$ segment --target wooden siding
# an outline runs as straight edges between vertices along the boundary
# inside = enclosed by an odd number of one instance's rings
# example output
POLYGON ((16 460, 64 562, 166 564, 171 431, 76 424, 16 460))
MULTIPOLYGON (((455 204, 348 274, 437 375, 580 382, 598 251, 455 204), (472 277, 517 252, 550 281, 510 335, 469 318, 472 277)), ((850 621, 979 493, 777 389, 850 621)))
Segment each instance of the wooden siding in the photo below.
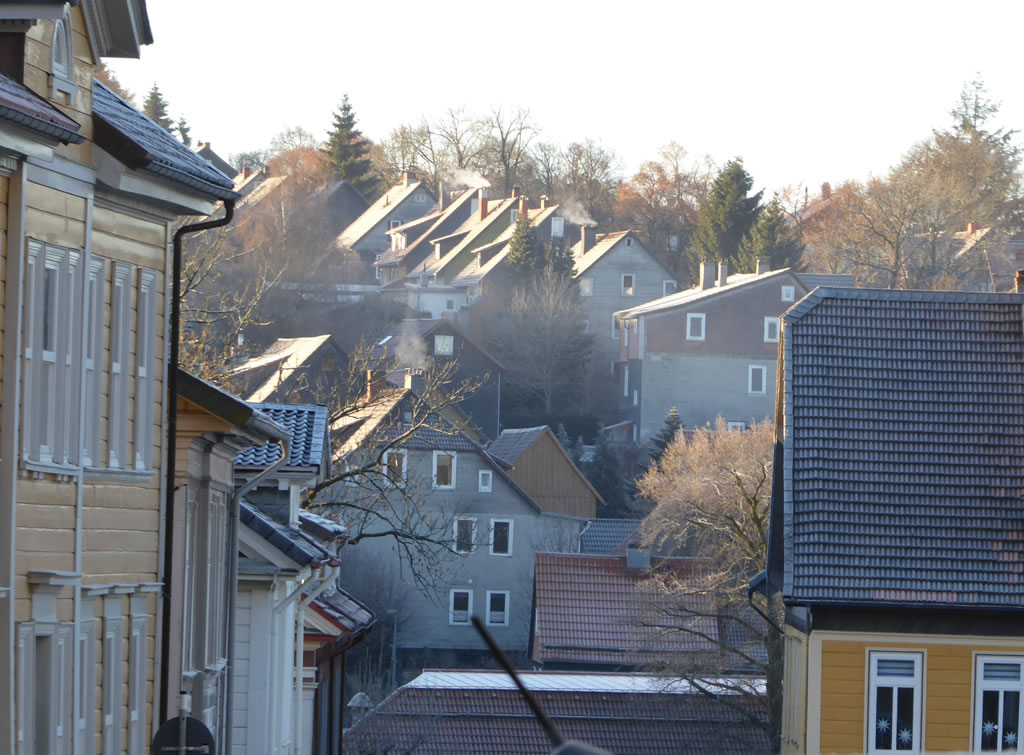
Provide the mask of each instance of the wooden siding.
POLYGON ((545 511, 592 519, 596 512, 597 498, 583 479, 580 473, 558 446, 558 441, 548 432, 544 432, 517 461, 509 476, 535 500, 545 511))
POLYGON ((1017 646, 987 644, 985 638, 954 644, 948 638, 929 636, 913 636, 897 643, 888 639, 853 641, 821 641, 820 752, 859 753, 864 752, 868 654, 868 650, 924 651, 923 751, 936 752, 967 751, 971 749, 972 690, 974 653, 1024 654, 1024 642, 1017 646))

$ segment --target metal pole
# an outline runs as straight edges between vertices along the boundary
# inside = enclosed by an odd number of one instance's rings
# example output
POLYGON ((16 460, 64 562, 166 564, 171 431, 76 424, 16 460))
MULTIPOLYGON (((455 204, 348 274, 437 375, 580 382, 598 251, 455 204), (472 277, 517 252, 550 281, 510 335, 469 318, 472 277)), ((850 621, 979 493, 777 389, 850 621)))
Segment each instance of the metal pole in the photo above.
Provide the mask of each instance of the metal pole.
POLYGON ((392 616, 393 624, 393 633, 391 653, 390 686, 391 691, 394 692, 397 686, 397 630, 398 620, 397 609, 387 609, 387 613, 392 616))

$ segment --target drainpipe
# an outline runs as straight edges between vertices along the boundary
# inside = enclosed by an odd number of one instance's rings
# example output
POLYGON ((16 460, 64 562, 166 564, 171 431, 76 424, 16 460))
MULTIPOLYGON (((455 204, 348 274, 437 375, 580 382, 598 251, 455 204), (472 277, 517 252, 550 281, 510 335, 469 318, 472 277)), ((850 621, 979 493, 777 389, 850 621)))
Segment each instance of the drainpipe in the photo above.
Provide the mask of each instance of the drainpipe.
MULTIPOLYGON (((185 225, 177 230, 173 239, 172 266, 172 291, 170 316, 169 353, 167 379, 167 432, 165 530, 165 547, 163 569, 164 592, 163 597, 161 664, 161 692, 167 692, 170 675, 169 641, 172 621, 171 610, 171 577, 173 569, 173 547, 176 463, 177 407, 177 375, 180 359, 179 349, 182 257, 182 240, 185 235, 226 225, 232 220, 235 204, 233 200, 224 200, 225 213, 224 218, 185 225)), ((169 718, 168 706, 170 701, 168 694, 162 720, 169 718)))
POLYGON ((304 665, 303 661, 304 649, 304 611, 316 598, 335 582, 340 572, 340 563, 333 559, 327 574, 313 591, 302 600, 296 610, 295 665, 295 680, 293 720, 293 752, 297 755, 301 755, 303 673, 304 665))

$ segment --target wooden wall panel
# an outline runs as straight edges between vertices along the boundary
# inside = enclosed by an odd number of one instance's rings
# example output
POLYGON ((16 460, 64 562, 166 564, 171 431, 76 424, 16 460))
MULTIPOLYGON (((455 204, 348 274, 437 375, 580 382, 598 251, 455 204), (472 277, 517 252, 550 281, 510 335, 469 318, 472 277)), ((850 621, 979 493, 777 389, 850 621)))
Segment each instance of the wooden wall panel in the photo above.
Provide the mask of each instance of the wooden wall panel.
POLYGON ((514 469, 509 472, 510 477, 518 484, 546 511, 588 518, 594 518, 596 511, 596 498, 590 489, 575 471, 572 464, 555 446, 557 440, 545 432, 517 461, 514 469))

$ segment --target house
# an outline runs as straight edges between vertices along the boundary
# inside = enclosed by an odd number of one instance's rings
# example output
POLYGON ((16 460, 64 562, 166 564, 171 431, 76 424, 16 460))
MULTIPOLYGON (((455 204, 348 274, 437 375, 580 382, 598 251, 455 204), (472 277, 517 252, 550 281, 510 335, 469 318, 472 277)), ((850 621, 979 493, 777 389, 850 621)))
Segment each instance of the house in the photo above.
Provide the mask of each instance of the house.
POLYGON ((456 404, 488 439, 498 437, 501 390, 501 377, 505 367, 486 350, 467 335, 450 320, 444 318, 431 320, 404 320, 385 331, 370 351, 369 359, 372 363, 385 365, 389 369, 399 368, 395 381, 404 385, 404 369, 429 369, 444 373, 449 381, 448 390, 459 390, 468 383, 472 390, 456 404))
POLYGON ((343 419, 335 427, 335 466, 353 471, 348 484, 333 486, 333 504, 323 506, 331 518, 348 525, 352 542, 345 568, 366 573, 378 582, 378 595, 391 588, 396 593, 387 597, 389 607, 398 609, 396 637, 400 662, 409 667, 437 657, 438 651, 462 666, 487 659, 486 647, 470 623, 473 614, 483 617, 502 647, 521 660, 525 659, 530 633, 533 554, 540 550, 576 549, 583 520, 567 513, 557 500, 546 510, 510 478, 504 467, 459 426, 455 407, 437 407, 424 401, 417 375, 409 373, 405 388, 382 391, 366 409, 343 419), (373 536, 378 530, 398 529, 398 538, 373 536), (391 575, 404 575, 392 584, 391 575))
MULTIPOLYGON (((163 556, 167 455, 165 436, 167 291, 172 273, 168 251, 172 223, 182 215, 208 215, 218 201, 233 199, 232 182, 92 78, 101 56, 137 57, 141 46, 153 42, 145 2, 118 3, 90 0, 81 3, 41 2, 0 4, 0 21, 4 29, 0 72, 0 264, 4 269, 0 374, 0 485, 9 504, 0 509, 0 645, 0 751, 11 753, 78 752, 143 752, 167 707, 166 619, 172 621, 163 556)), ((175 694, 181 671, 175 668, 175 694)))
POLYGON ((1024 474, 1024 408, 1020 399, 1024 376, 1021 295, 818 288, 787 313, 782 320, 779 372, 782 377, 772 492, 768 570, 752 587, 780 595, 786 606, 783 753, 1019 750, 1024 649, 1020 620, 1024 604, 1021 581, 1024 474))
POLYGON ((575 516, 593 519, 598 505, 604 505, 603 499, 569 456, 547 425, 531 428, 507 429, 487 447, 488 453, 506 467, 508 475, 542 507, 549 510, 560 510, 575 516))
MULTIPOLYGON (((756 696, 763 693, 763 684, 744 679, 733 680, 752 694, 749 699, 738 693, 709 698, 687 684, 653 676, 607 673, 562 673, 523 671, 519 676, 552 721, 568 739, 585 742, 611 752, 667 755, 716 753, 746 755, 770 752, 768 740, 759 722, 764 720, 756 706, 756 696)), ((354 726, 348 736, 350 753, 405 752, 427 753, 486 752, 545 755, 553 751, 551 742, 510 677, 501 671, 427 670, 390 696, 354 726)))
POLYGON ((642 520, 634 519, 592 519, 587 524, 580 536, 580 553, 592 555, 609 555, 634 536, 640 528, 642 520))
POLYGON ((849 276, 805 276, 788 269, 771 271, 763 258, 753 274, 729 275, 726 262, 712 263, 702 263, 699 286, 614 313, 620 322, 620 360, 617 368, 620 426, 631 428, 633 441, 645 442, 661 429, 668 411, 676 406, 685 429, 703 427, 721 415, 735 429, 774 415, 779 316, 821 281, 841 285, 853 284, 849 276))
MULTIPOLYGON (((436 202, 434 195, 424 181, 418 180, 412 172, 405 172, 397 185, 390 188, 336 237, 330 248, 334 255, 355 252, 369 271, 373 269, 373 263, 392 247, 388 231, 427 214, 436 202)), ((372 272, 371 277, 377 277, 372 272)))
POLYGON ((279 338, 261 354, 253 357, 234 368, 230 373, 232 386, 249 401, 257 403, 272 401, 292 403, 326 401, 345 381, 345 375, 348 368, 348 356, 331 336, 325 335, 295 338, 279 338))
POLYGON ((197 155, 208 162, 221 173, 229 177, 235 177, 239 172, 211 148, 213 146, 207 142, 198 142, 193 150, 197 155))

